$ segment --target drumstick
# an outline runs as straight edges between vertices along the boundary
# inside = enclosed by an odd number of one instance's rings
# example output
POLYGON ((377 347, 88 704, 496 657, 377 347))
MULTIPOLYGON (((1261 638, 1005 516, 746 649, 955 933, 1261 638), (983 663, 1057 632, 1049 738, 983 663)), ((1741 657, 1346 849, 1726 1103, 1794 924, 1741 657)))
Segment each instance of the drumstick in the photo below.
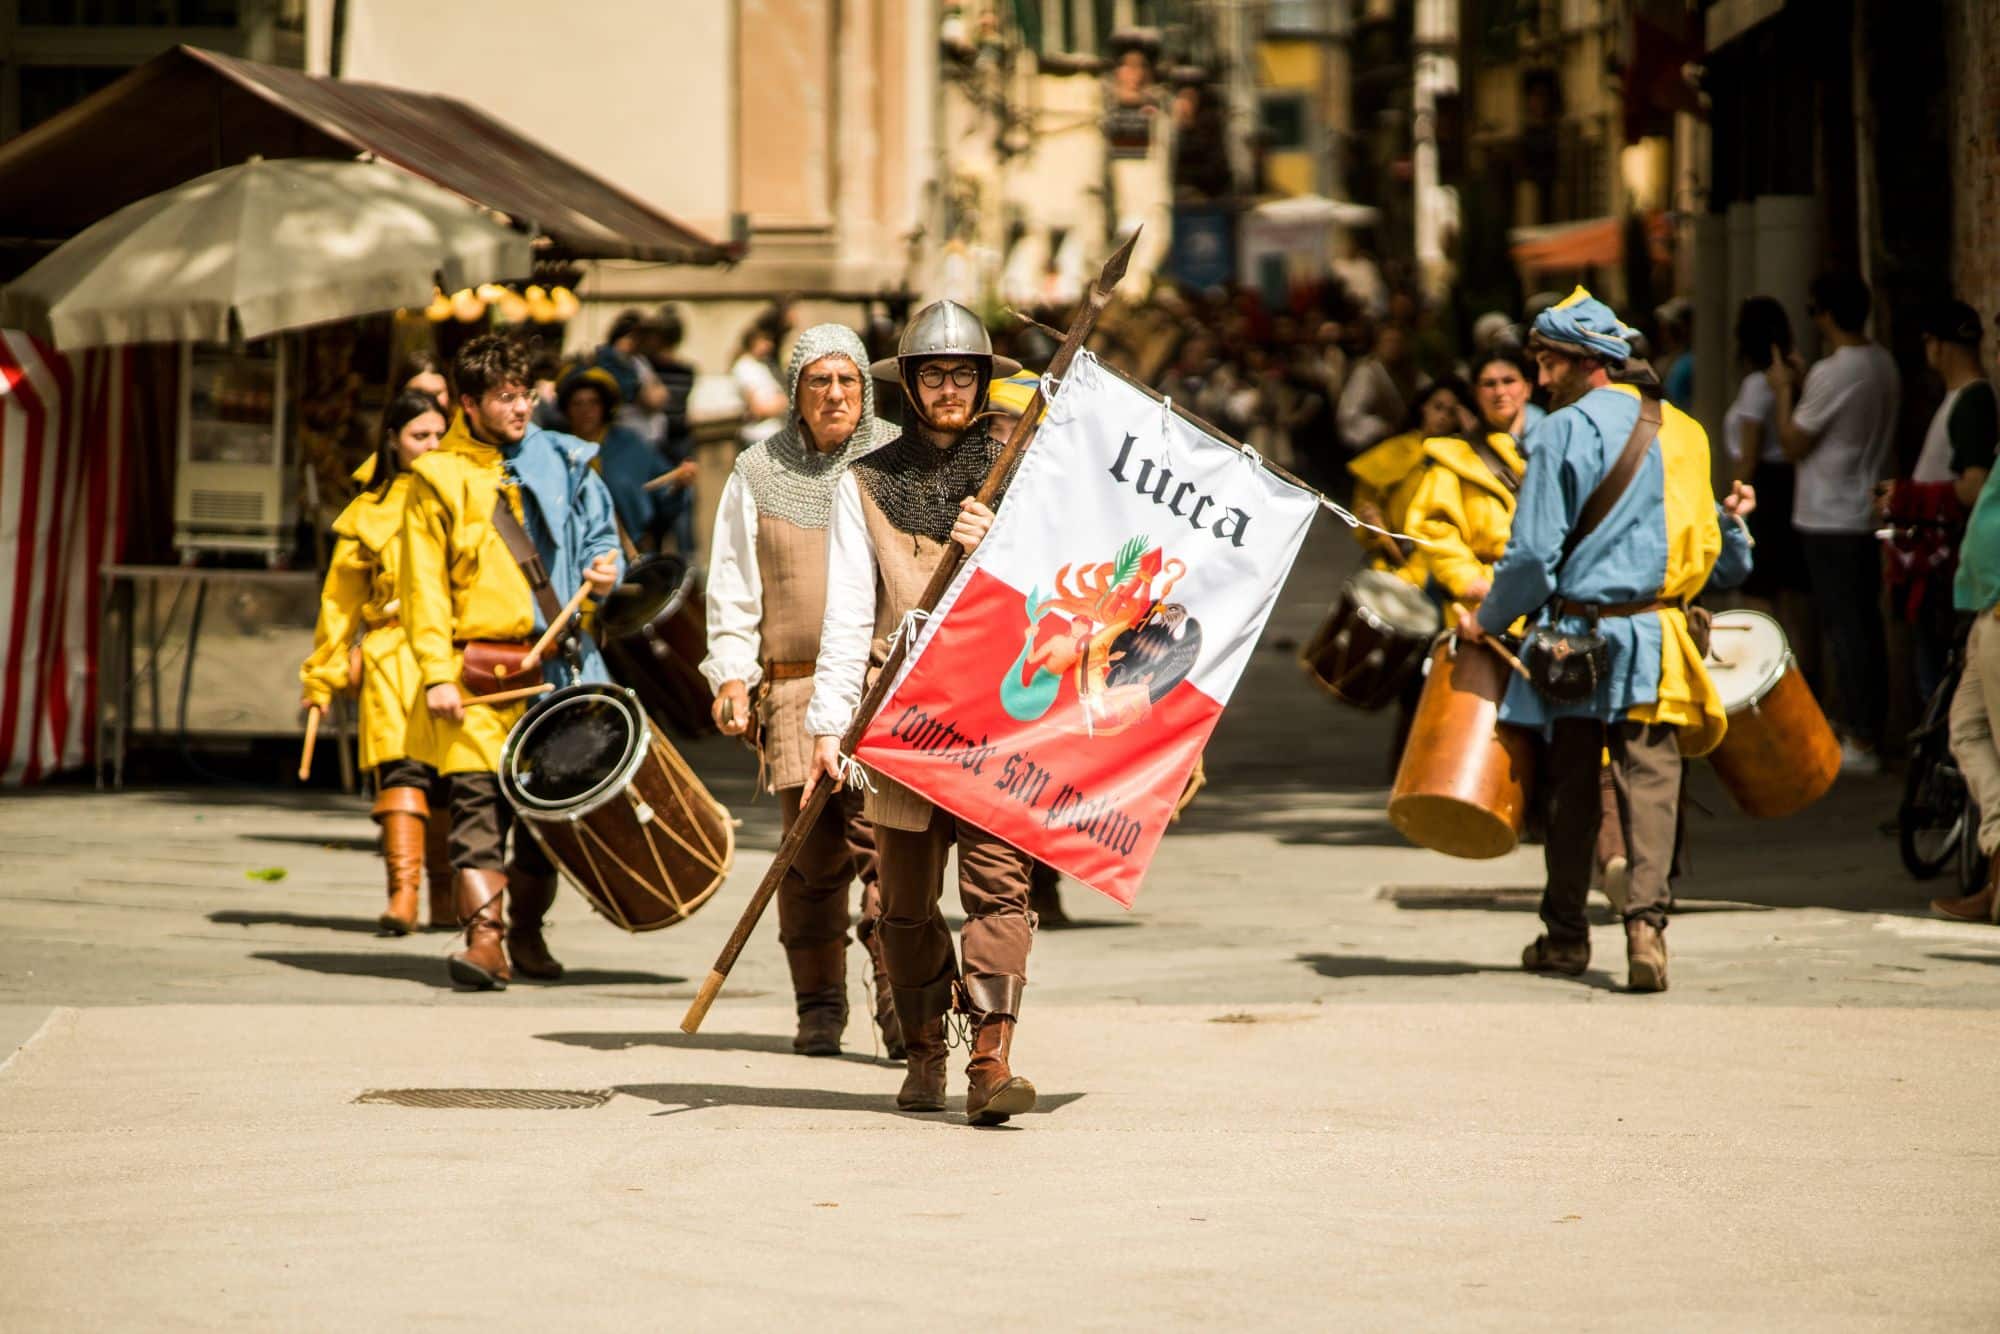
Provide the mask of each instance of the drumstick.
POLYGON ((393 599, 384 606, 381 613, 385 616, 395 615, 399 610, 400 606, 400 598, 393 599))
POLYGON ((1482 638, 1479 642, 1486 644, 1515 672, 1523 679, 1532 682, 1532 678, 1522 662, 1495 637, 1489 635, 1482 638))
POLYGON ((321 707, 315 705, 308 708, 306 727, 298 775, 299 782, 308 781, 315 750, 317 735, 322 713, 321 707))
POLYGON ((531 671, 541 662, 543 655, 549 651, 591 590, 591 583, 586 579, 547 628, 521 664, 521 671, 531 671))
POLYGON ((649 492, 660 490, 674 484, 675 473, 671 471, 652 478, 643 484, 642 489, 649 492))
POLYGON ((510 703, 552 692, 556 686, 547 682, 538 685, 518 688, 485 695, 469 695, 463 701, 467 704, 494 705, 510 703))

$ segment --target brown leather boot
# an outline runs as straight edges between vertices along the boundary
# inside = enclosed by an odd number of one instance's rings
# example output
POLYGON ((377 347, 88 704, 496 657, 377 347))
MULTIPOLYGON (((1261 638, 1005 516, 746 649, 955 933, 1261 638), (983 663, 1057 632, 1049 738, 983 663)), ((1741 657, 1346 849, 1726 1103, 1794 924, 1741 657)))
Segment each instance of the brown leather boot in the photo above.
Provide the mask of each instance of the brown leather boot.
POLYGON ((1591 952, 1588 940, 1574 943, 1556 942, 1544 933, 1523 950, 1522 966, 1525 970, 1537 972, 1554 972, 1572 976, 1580 975, 1588 968, 1591 952))
POLYGON ((1668 956, 1662 930, 1641 919, 1631 919, 1626 922, 1628 969, 1628 991, 1642 993, 1662 992, 1668 989, 1668 956))
POLYGON ((887 1058, 893 1061, 905 1060, 908 1054, 894 1001, 879 930, 879 918, 872 919, 866 916, 866 898, 864 894, 864 916, 856 931, 871 964, 875 992, 874 1003, 874 1020, 880 1032, 887 1058))
POLYGON ((506 944, 513 968, 523 979, 546 982, 561 980, 565 967, 549 953, 543 934, 543 921, 557 894, 558 883, 555 874, 534 875, 511 863, 506 870, 506 882, 511 898, 506 944))
POLYGON ((945 1110, 948 1049, 943 1016, 938 1016, 917 1025, 904 1024, 906 1051, 906 1075, 896 1098, 898 1109, 919 1112, 939 1112, 945 1110))
POLYGON ((976 1126, 999 1125, 1014 1115, 1030 1112, 1036 1104, 1036 1090, 1029 1080, 1013 1074, 1009 1064, 1011 1041, 1025 981, 1019 977, 967 975, 963 983, 974 1026, 972 1053, 968 1068, 967 1121, 976 1126))
POLYGON ((461 988, 478 990, 505 989, 512 976, 503 944, 504 928, 503 900, 507 884, 505 872, 492 870, 461 870, 455 875, 455 910, 466 937, 466 949, 450 956, 448 963, 450 979, 461 988))
POLYGON ((434 931, 457 930, 457 923, 449 849, 451 818, 448 807, 440 806, 433 809, 427 822, 424 855, 425 870, 428 884, 428 929, 434 931))
POLYGON ((387 878, 388 902, 386 910, 377 919, 383 934, 402 936, 415 929, 419 905, 419 888, 423 878, 425 824, 429 813, 424 791, 413 787, 390 787, 378 792, 371 814, 378 824, 387 878))
POLYGON ((1953 898, 1932 900, 1930 905, 1935 912, 1947 917, 1963 921, 1989 923, 2000 922, 2000 892, 1990 883, 1986 888, 1974 894, 1953 898))
POLYGON ((838 1056, 848 1014, 846 987, 846 938, 844 934, 834 940, 806 946, 786 948, 796 998, 797 1026, 792 1046, 796 1053, 809 1056, 838 1056))

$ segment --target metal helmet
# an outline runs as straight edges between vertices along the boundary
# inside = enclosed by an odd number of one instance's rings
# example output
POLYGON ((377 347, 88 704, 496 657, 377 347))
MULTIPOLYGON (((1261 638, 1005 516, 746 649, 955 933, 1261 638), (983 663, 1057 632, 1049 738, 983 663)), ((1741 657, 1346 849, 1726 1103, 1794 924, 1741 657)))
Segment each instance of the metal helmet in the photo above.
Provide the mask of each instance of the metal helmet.
POLYGON ((1022 369, 1015 359, 994 356, 989 335, 981 319, 967 307, 949 300, 936 301, 918 311, 907 324, 901 336, 896 356, 876 361, 869 369, 874 379, 901 383, 913 408, 923 416, 914 381, 915 368, 921 361, 943 357, 965 357, 982 365, 982 380, 973 405, 974 414, 983 409, 992 378, 1011 375, 1022 369))

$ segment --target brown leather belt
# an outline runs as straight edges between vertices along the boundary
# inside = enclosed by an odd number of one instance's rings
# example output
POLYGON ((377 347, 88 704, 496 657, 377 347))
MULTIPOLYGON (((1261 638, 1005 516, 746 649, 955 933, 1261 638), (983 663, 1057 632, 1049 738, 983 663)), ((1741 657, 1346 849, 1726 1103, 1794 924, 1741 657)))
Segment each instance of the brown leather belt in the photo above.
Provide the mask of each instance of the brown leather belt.
POLYGON ((1674 610, 1686 611, 1688 604, 1686 599, 1652 599, 1616 604, 1589 604, 1558 598, 1555 603, 1558 617, 1629 617, 1657 611, 1674 610))
POLYGON ((814 676, 817 662, 811 661, 778 662, 774 661, 764 664, 764 675, 766 680, 775 682, 808 678, 814 676))

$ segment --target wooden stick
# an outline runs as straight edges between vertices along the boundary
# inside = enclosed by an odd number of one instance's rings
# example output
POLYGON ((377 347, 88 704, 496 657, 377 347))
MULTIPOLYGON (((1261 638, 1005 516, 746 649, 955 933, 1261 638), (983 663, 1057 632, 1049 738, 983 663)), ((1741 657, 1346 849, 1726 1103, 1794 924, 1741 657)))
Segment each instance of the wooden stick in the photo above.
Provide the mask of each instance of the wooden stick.
POLYGON ((546 682, 538 685, 517 688, 485 695, 465 695, 462 701, 468 705, 476 704, 490 706, 510 703, 552 692, 556 687, 552 684, 546 682))
POLYGON ((521 671, 530 671, 537 667, 546 653, 552 648, 591 590, 591 583, 586 579, 551 623, 523 661, 521 671))
POLYGON ((1487 635, 1477 642, 1484 644, 1491 649, 1518 675, 1532 684, 1532 678, 1522 662, 1501 643, 1496 635, 1487 635))
POLYGON ((315 751, 318 730, 321 722, 322 710, 318 705, 308 708, 306 727, 300 763, 298 771, 298 778, 301 783, 308 781, 315 751))
MULTIPOLYGON (((1032 442, 1042 421, 1047 384, 1059 383, 1123 277, 1139 233, 1136 229, 1131 237, 1107 259, 1085 303, 1078 310, 1063 343, 1050 362, 1016 430, 974 498, 990 508, 1018 460, 1032 442)), ((683 1032, 696 1034, 733 967, 832 794, 835 784, 820 780, 812 788, 772 862, 682 1020, 683 1032)), ((842 754, 850 757, 893 684, 913 636, 899 636, 878 676, 861 702, 839 747, 842 754)), ((967 553, 957 542, 950 542, 916 608, 928 612, 936 605, 955 577, 967 553)))

